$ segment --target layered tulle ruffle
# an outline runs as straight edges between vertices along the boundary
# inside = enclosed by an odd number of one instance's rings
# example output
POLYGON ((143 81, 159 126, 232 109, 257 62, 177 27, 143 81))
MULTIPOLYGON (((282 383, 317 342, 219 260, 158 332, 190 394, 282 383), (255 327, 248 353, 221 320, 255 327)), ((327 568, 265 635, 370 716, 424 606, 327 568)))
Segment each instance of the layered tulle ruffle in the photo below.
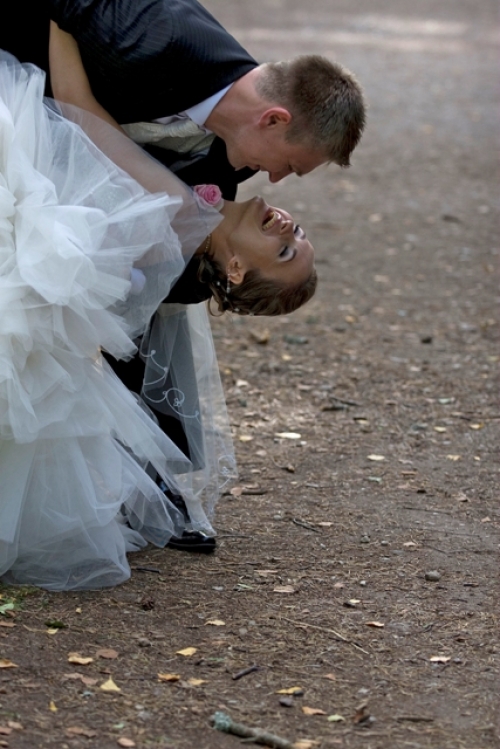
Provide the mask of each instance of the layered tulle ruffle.
POLYGON ((196 468, 157 426, 146 404, 127 391, 102 358, 102 349, 122 359, 136 352, 135 336, 146 331, 152 314, 204 236, 219 220, 212 211, 202 212, 170 174, 163 193, 150 194, 102 153, 76 124, 66 121, 53 105, 42 102, 43 74, 32 66, 21 66, 11 57, 0 58, 0 573, 6 581, 39 585, 56 590, 114 585, 130 576, 126 553, 151 541, 163 546, 172 534, 181 532, 184 521, 153 480, 158 472, 171 488, 185 493, 195 528, 211 528, 208 516, 223 483, 234 473, 234 461, 208 321, 203 308, 171 308, 146 335, 145 360, 161 359, 162 372, 182 372, 184 354, 196 362, 194 374, 199 395, 197 413, 183 412, 182 398, 175 401, 202 457, 196 468), (189 352, 171 351, 169 336, 178 324, 188 325, 192 344, 189 352))

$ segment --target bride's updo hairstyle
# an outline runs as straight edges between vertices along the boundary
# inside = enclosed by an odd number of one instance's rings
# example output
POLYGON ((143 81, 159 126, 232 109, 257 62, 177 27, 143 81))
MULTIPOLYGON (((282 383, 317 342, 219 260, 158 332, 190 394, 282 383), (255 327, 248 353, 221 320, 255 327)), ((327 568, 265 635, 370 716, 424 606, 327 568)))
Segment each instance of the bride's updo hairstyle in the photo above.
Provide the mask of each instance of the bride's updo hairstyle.
POLYGON ((229 311, 239 315, 274 316, 291 313, 311 299, 315 292, 317 284, 317 275, 314 267, 308 278, 302 283, 293 285, 280 283, 263 277, 258 270, 248 270, 240 284, 231 284, 227 294, 227 277, 220 265, 206 254, 201 256, 198 272, 198 280, 209 287, 219 312, 229 311))

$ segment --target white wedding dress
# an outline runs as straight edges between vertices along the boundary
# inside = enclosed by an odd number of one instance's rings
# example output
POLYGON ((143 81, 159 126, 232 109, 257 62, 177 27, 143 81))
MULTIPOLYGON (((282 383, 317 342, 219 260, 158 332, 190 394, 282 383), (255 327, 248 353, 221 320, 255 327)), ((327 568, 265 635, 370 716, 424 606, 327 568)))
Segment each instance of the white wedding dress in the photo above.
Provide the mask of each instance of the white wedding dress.
MULTIPOLYGON (((149 331, 150 318, 193 253, 221 217, 212 209, 199 208, 188 189, 138 149, 133 157, 147 174, 150 164, 160 191, 151 194, 113 162, 127 161, 132 144, 119 133, 83 113, 73 112, 80 125, 68 121, 53 103, 43 101, 44 73, 5 54, 0 57, 0 578, 8 583, 37 585, 53 590, 98 588, 123 582, 131 575, 126 553, 143 547, 150 541, 161 546, 183 529, 184 521, 154 481, 158 473, 172 490, 185 496, 194 529, 211 529, 209 515, 225 481, 234 475, 234 460, 227 419, 208 320, 203 306, 186 307, 165 305, 149 331), (189 327, 199 400, 193 413, 182 413, 185 425, 192 421, 204 467, 196 469, 157 426, 145 403, 127 390, 102 358, 103 349, 120 359, 130 357, 136 350, 135 338, 146 330, 149 347, 143 355, 165 373, 169 367, 178 372, 177 381, 182 382, 182 353, 170 354, 169 335, 181 323, 189 327)), ((173 404, 182 412, 182 392, 176 392, 173 404)))

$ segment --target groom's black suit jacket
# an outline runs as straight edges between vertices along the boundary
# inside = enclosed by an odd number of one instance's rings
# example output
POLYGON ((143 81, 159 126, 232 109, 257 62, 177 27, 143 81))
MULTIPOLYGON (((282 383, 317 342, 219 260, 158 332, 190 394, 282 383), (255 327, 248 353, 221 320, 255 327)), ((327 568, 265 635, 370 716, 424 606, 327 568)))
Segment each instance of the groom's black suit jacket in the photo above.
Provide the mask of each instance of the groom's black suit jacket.
MULTIPOLYGON (((180 112, 202 101, 233 82, 255 67, 257 63, 197 0, 14 0, 9 6, 9 21, 5 17, 0 25, 0 47, 8 50, 23 62, 33 62, 48 72, 48 38, 50 17, 77 40, 85 69, 94 95, 101 105, 121 124, 152 120, 180 112)), ((207 157, 184 169, 176 169, 177 175, 188 184, 217 183, 227 199, 234 199, 237 184, 253 174, 249 169, 235 171, 228 162, 224 143, 216 137, 207 157)), ((158 148, 147 149, 167 167, 178 161, 178 154, 158 148)), ((48 77, 47 92, 50 96, 50 81, 48 77)))

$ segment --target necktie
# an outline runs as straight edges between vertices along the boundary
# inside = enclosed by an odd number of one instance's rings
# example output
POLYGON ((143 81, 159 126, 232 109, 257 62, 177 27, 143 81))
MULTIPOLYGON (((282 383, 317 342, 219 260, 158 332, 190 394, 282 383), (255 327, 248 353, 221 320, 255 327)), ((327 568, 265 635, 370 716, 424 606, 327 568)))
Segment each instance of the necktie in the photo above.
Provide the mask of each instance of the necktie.
POLYGON ((151 122, 141 122, 128 124, 122 126, 127 135, 138 144, 149 144, 172 150, 178 153, 190 153, 194 154, 208 149, 215 137, 213 133, 207 133, 189 118, 175 120, 167 124, 151 122))

